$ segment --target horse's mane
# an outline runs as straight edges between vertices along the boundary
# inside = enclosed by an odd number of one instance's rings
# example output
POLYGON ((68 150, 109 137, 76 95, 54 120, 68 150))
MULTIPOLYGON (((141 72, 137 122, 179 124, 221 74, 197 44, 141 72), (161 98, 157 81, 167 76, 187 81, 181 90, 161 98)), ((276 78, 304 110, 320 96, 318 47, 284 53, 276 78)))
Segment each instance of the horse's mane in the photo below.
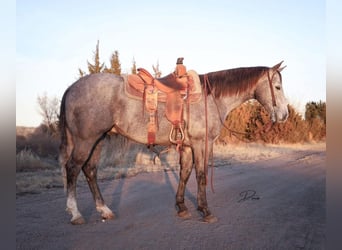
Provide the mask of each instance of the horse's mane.
MULTIPOLYGON (((236 95, 237 94, 252 89, 263 74, 270 69, 267 67, 257 66, 259 67, 244 67, 225 70, 218 71, 214 72, 210 72, 206 74, 208 77, 210 84, 208 88, 207 86, 208 95, 211 94, 211 90, 213 92, 215 97, 236 95)), ((203 88, 204 86, 204 74, 199 75, 201 82, 203 88)))

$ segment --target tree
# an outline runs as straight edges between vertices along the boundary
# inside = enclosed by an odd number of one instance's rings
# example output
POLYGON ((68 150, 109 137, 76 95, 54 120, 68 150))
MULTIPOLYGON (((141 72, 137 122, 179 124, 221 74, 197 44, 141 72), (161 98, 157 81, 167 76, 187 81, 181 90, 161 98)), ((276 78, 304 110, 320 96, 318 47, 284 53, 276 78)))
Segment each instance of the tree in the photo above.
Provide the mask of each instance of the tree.
POLYGON ((312 123, 316 118, 321 119, 326 125, 326 103, 321 101, 317 102, 315 102, 311 101, 313 102, 308 102, 305 107, 305 120, 306 120, 310 123, 312 123))
POLYGON ((308 102, 305 107, 306 107, 305 114, 305 119, 309 125, 309 129, 310 135, 313 140, 319 140, 326 137, 326 103, 321 101, 318 102, 308 102))
POLYGON ((43 125, 47 126, 48 131, 47 132, 52 135, 56 133, 58 128, 59 112, 60 102, 58 98, 57 97, 49 98, 45 92, 42 96, 37 96, 37 100, 39 107, 39 112, 43 118, 43 125))
POLYGON ((86 75, 86 72, 79 68, 78 71, 79 69, 79 76, 80 78, 86 75))
POLYGON ((133 64, 131 70, 131 74, 137 74, 136 62, 134 58, 133 59, 133 64))
POLYGON ((119 58, 119 53, 116 49, 111 56, 110 62, 111 66, 110 68, 105 67, 104 72, 109 73, 111 73, 117 75, 121 75, 121 64, 119 58))
MULTIPOLYGON (((99 57, 99 41, 98 39, 95 52, 93 52, 94 54, 94 64, 89 63, 89 61, 87 61, 88 65, 89 74, 99 73, 103 71, 105 65, 104 64, 103 62, 101 65, 99 57)), ((80 75, 82 74, 81 70, 78 71, 80 71, 80 75)))
POLYGON ((160 78, 162 73, 159 68, 159 61, 157 61, 157 65, 156 66, 152 65, 152 66, 154 73, 154 77, 156 78, 160 78))

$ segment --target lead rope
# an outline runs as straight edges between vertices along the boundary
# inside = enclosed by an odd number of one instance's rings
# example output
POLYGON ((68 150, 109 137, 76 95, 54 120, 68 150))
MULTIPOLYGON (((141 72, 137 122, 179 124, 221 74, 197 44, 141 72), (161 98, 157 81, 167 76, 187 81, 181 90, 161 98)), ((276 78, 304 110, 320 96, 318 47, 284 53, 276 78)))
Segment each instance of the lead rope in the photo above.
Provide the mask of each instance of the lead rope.
MULTIPOLYGON (((207 87, 208 85, 210 91, 209 81, 208 76, 206 73, 204 76, 204 82, 205 108, 205 126, 206 130, 205 139, 205 150, 204 165, 206 177, 206 182, 207 184, 208 168, 209 163, 208 148, 208 110, 207 99, 208 91, 207 87)), ((215 193, 215 191, 213 185, 213 166, 214 168, 213 159, 213 155, 212 148, 211 153, 212 160, 211 163, 211 179, 210 184, 212 192, 215 193)))

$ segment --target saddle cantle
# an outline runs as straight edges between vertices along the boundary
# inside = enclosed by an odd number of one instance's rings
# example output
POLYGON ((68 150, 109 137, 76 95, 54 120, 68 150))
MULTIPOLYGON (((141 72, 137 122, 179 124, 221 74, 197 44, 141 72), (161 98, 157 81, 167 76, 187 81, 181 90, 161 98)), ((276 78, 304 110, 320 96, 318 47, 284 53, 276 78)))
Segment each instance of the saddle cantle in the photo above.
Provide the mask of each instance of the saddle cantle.
MULTIPOLYGON (((182 64, 183 58, 178 58, 175 71, 162 78, 154 78, 146 69, 140 68, 138 70, 138 74, 127 75, 125 83, 125 92, 127 96, 144 101, 144 106, 150 117, 148 128, 148 144, 154 144, 155 140, 155 133, 157 129, 156 118, 156 114, 158 102, 165 102, 165 115, 172 125, 172 129, 170 133, 170 141, 179 145, 180 142, 172 139, 171 137, 174 128, 179 129, 183 133, 182 129, 183 119, 183 110, 184 102, 188 103, 188 111, 189 109, 189 104, 194 103, 199 101, 201 97, 201 86, 198 74, 195 71, 191 70, 187 72, 186 67, 182 64)), ((181 140, 184 140, 184 133, 181 137, 181 140)))

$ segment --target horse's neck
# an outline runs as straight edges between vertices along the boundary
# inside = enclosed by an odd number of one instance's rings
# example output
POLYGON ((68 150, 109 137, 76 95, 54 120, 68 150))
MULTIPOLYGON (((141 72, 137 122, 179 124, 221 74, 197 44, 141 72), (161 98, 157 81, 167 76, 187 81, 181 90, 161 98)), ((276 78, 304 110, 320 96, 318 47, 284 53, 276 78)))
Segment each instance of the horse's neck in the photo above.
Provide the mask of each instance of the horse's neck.
POLYGON ((232 96, 228 96, 217 98, 215 98, 215 102, 217 106, 219 114, 222 120, 225 120, 230 111, 236 108, 242 104, 243 103, 249 100, 254 98, 253 94, 251 93, 240 93, 240 94, 232 96))

